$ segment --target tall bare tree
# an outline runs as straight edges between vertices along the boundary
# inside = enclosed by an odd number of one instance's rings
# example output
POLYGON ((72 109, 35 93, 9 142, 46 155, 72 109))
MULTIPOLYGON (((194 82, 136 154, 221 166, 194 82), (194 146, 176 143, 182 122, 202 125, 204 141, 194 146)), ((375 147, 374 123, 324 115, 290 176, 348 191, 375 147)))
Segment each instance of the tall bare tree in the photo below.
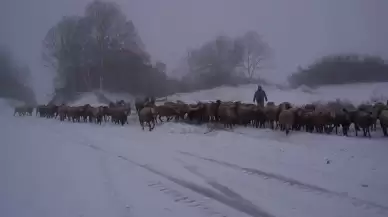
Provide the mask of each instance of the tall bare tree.
POLYGON ((268 45, 263 41, 258 33, 254 31, 249 31, 242 36, 243 37, 238 38, 238 42, 244 49, 243 60, 241 64, 242 70, 243 68, 244 73, 247 78, 252 79, 257 76, 258 72, 263 66, 264 61, 268 59, 270 55, 270 50, 268 45))
MULTIPOLYGON (((161 78, 165 78, 165 73, 154 69, 150 62, 150 56, 146 51, 133 23, 124 15, 117 4, 110 2, 105 2, 96 0, 86 5, 84 16, 77 16, 65 17, 48 31, 43 42, 43 57, 47 65, 52 67, 57 73, 57 89, 62 89, 72 93, 89 91, 101 88, 103 86, 104 90, 111 91, 124 91, 134 93, 151 91, 150 88, 162 88, 162 85, 147 85, 152 81, 159 79, 158 81, 164 84, 161 78)), ((154 92, 163 92, 159 90, 154 92)))

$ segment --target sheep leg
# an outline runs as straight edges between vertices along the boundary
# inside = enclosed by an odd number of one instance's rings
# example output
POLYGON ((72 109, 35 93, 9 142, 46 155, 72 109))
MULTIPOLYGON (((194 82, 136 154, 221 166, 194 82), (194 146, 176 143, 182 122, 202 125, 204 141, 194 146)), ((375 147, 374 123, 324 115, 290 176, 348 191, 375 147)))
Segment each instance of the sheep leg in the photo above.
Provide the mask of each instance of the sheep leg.
POLYGON ((149 131, 153 130, 152 129, 151 124, 151 122, 147 122, 147 123, 149 127, 149 131))
POLYGON ((388 136, 387 130, 387 126, 384 124, 380 122, 380 123, 384 136, 388 136))
POLYGON ((143 121, 139 121, 139 122, 141 126, 143 131, 144 131, 144 122, 143 121))

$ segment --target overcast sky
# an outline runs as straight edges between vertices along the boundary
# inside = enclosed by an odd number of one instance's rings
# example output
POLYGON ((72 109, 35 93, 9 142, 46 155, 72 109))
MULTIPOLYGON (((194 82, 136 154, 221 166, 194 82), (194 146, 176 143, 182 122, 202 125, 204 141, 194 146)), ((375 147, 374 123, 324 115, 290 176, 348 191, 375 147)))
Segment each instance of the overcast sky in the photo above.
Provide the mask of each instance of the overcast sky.
MULTIPOLYGON (((189 48, 197 47, 206 41, 219 34, 234 36, 241 34, 248 30, 257 30, 269 44, 273 51, 273 68, 264 72, 264 76, 274 81, 282 81, 300 65, 304 66, 320 56, 332 53, 345 52, 355 52, 380 55, 388 59, 388 26, 386 22, 388 18, 388 0, 382 0, 208 0, 115 0, 121 7, 127 17, 133 21, 148 51, 152 56, 154 60, 163 60, 171 70, 189 48)), ((0 7, 0 43, 8 45, 19 59, 29 65, 33 72, 34 86, 40 98, 51 91, 52 85, 52 77, 42 65, 41 54, 41 42, 49 28, 60 20, 62 16, 82 14, 85 6, 91 0, 1 0, 0 7)))

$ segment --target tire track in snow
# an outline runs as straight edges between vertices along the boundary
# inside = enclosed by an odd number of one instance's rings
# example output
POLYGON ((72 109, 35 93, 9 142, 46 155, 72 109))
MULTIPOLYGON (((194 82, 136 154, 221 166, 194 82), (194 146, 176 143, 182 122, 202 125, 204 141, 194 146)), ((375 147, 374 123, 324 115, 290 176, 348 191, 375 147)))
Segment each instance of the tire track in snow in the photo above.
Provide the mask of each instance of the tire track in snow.
POLYGON ((178 160, 186 166, 183 167, 192 173, 205 180, 207 184, 208 184, 214 188, 215 189, 222 193, 226 196, 234 200, 243 202, 245 204, 250 205, 250 207, 254 207, 254 204, 250 201, 244 198, 239 194, 228 187, 221 184, 215 181, 211 180, 211 178, 207 177, 198 171, 197 167, 192 165, 188 165, 188 164, 180 160, 178 160))
POLYGON ((246 201, 237 200, 234 198, 230 198, 223 195, 211 189, 198 185, 197 184, 180 179, 171 176, 163 173, 147 165, 143 165, 133 161, 123 156, 117 156, 120 158, 129 162, 145 169, 153 173, 165 178, 170 181, 183 187, 191 190, 206 197, 211 198, 229 207, 246 214, 255 217, 275 217, 273 215, 252 204, 246 204, 246 201))
POLYGON ((178 191, 170 188, 163 184, 162 182, 158 181, 159 182, 155 182, 148 184, 149 187, 154 188, 172 197, 175 202, 178 202, 183 203, 190 207, 195 208, 201 209, 201 210, 205 215, 210 216, 214 216, 227 217, 227 215, 225 215, 219 212, 215 211, 211 208, 207 206, 202 202, 192 199, 178 191))
MULTIPOLYGON (((125 204, 123 200, 121 200, 119 191, 115 188, 113 180, 109 169, 106 161, 106 157, 101 154, 106 154, 104 153, 100 153, 99 159, 100 167, 99 167, 104 178, 103 183, 107 191, 108 191, 112 194, 110 195, 115 201, 115 205, 118 206, 118 210, 119 210, 122 217, 127 217, 131 215, 130 211, 129 206, 125 204)), ((97 146, 90 145, 90 147, 95 147, 97 146)))
POLYGON ((370 209, 372 208, 378 210, 378 212, 384 214, 388 212, 388 207, 383 205, 378 204, 374 202, 369 201, 350 196, 346 193, 341 193, 333 191, 317 186, 306 183, 290 178, 280 175, 272 173, 262 171, 257 169, 242 167, 238 165, 210 158, 204 157, 198 155, 183 151, 179 151, 181 154, 192 157, 219 165, 227 167, 233 169, 241 171, 246 174, 250 175, 254 175, 262 177, 265 179, 273 179, 290 185, 291 186, 295 186, 304 189, 317 192, 326 194, 332 196, 336 196, 340 198, 350 199, 352 205, 358 207, 365 206, 366 209, 370 209))
MULTIPOLYGON (((94 150, 117 156, 119 158, 139 167, 143 168, 152 173, 160 176, 182 187, 186 188, 190 190, 206 197, 211 198, 231 208, 251 216, 256 217, 273 217, 275 216, 263 210, 255 205, 251 203, 246 203, 246 201, 234 198, 231 198, 217 192, 209 188, 204 187, 191 182, 186 181, 182 179, 179 179, 161 172, 153 168, 146 164, 141 164, 134 161, 124 156, 114 154, 94 145, 91 144, 87 145, 82 145, 88 147, 94 150)), ((219 214, 217 211, 212 213, 219 214)), ((226 214, 221 216, 226 217, 226 214)))

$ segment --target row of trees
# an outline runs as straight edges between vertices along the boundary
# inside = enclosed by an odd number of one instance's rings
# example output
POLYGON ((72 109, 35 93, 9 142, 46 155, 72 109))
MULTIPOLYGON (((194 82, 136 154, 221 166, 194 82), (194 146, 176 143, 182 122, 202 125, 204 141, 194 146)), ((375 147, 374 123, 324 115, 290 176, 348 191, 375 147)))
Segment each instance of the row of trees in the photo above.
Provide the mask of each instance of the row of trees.
POLYGON ((79 92, 86 92, 101 88, 108 91, 117 92, 128 92, 134 94, 163 95, 175 92, 216 86, 230 83, 238 78, 253 79, 262 62, 269 55, 269 49, 256 32, 249 32, 241 37, 233 39, 225 36, 220 36, 206 43, 200 48, 190 51, 186 60, 190 71, 183 81, 174 80, 166 75, 167 66, 161 62, 151 63, 151 56, 145 51, 145 47, 132 21, 128 20, 117 4, 109 2, 94 1, 87 5, 83 16, 77 16, 65 17, 48 31, 43 42, 43 57, 47 65, 53 68, 57 73, 55 84, 56 91, 70 95, 79 92))
MULTIPOLYGON (((252 82, 257 82, 260 70, 271 56, 271 49, 256 31, 249 31, 242 35, 234 38, 223 35, 217 36, 195 49, 190 50, 184 60, 186 75, 178 80, 166 76, 167 66, 162 62, 151 63, 151 57, 147 52, 134 24, 125 15, 115 3, 95 0, 87 5, 82 16, 73 16, 65 17, 61 20, 48 31, 43 41, 43 50, 42 54, 45 65, 52 68, 56 72, 55 85, 55 92, 66 97, 70 97, 80 92, 88 92, 98 89, 114 92, 125 92, 137 95, 149 95, 160 96, 174 93, 214 87, 227 84, 236 84, 252 82)), ((388 81, 387 63, 376 57, 365 57, 354 55, 337 55, 322 58, 306 68, 301 68, 287 79, 292 86, 298 86, 303 84, 313 86, 328 84, 338 84, 356 82, 388 81)), ((27 95, 32 93, 29 87, 25 85, 29 68, 18 67, 10 59, 10 55, 6 52, 1 52, 0 93, 19 97, 36 98, 27 95)))
POLYGON ((17 100, 32 104, 35 104, 36 100, 34 93, 31 88, 28 82, 30 79, 30 71, 28 67, 21 64, 15 60, 8 48, 1 46, 0 49, 0 98, 16 99, 17 100))
POLYGON ((214 39, 207 42, 197 49, 194 49, 188 52, 187 61, 189 72, 184 78, 183 82, 190 84, 189 87, 198 88, 209 88, 227 84, 235 84, 251 82, 258 78, 258 71, 262 68, 263 64, 270 56, 270 47, 261 38, 257 32, 250 31, 239 37, 233 38, 226 36, 219 36, 214 39))
POLYGON ((43 58, 47 65, 53 68, 57 73, 55 84, 56 91, 70 95, 79 92, 86 92, 101 88, 114 92, 127 92, 135 94, 150 94, 155 95, 165 92, 166 83, 168 79, 165 73, 166 68, 165 64, 159 62, 153 66, 150 62, 150 56, 145 50, 144 44, 138 34, 134 25, 122 12, 117 4, 109 2, 95 1, 87 5, 83 16, 77 16, 65 17, 48 31, 43 42, 43 58))
POLYGON ((351 54, 353 55, 332 55, 323 57, 306 68, 299 68, 297 72, 291 75, 288 79, 289 82, 292 87, 297 87, 301 85, 316 86, 335 84, 344 84, 366 82, 388 82, 388 63, 379 57, 373 56, 366 56, 351 54))

